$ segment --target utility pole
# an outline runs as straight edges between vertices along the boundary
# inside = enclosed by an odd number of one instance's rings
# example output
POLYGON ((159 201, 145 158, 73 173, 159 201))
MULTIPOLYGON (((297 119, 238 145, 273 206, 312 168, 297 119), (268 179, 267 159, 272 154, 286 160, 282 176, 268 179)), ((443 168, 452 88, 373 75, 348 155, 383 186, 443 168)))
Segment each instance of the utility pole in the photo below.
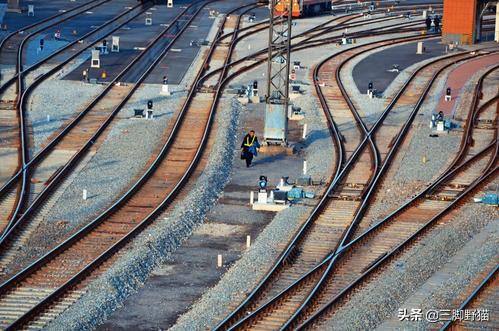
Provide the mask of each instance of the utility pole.
POLYGON ((287 118, 289 103, 289 87, 291 34, 292 18, 293 0, 270 0, 270 22, 269 31, 268 54, 267 82, 265 120, 264 139, 265 143, 287 145, 287 118))

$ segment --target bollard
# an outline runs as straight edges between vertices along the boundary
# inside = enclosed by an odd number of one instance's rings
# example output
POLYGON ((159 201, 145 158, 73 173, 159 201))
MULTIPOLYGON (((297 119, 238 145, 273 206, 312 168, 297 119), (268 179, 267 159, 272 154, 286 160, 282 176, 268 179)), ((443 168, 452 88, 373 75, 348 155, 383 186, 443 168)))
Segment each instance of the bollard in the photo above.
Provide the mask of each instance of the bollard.
POLYGON ((87 190, 85 189, 83 189, 83 193, 82 196, 83 200, 87 200, 87 190))
POLYGON ((100 51, 98 50, 92 50, 91 52, 92 56, 91 61, 91 68, 100 68, 100 51))
POLYGON ((254 203, 254 193, 252 190, 250 193, 250 205, 253 205, 254 203))
POLYGON ((418 42, 417 45, 417 50, 416 54, 423 54, 424 52, 424 46, 423 42, 418 42))
POLYGON ((306 139, 307 130, 307 126, 306 122, 303 126, 303 134, 302 138, 305 139, 306 139))
POLYGON ((150 12, 146 12, 145 25, 149 25, 148 26, 152 25, 152 13, 150 12))
POLYGON ((120 48, 119 44, 120 40, 120 37, 118 36, 112 36, 112 41, 111 52, 119 52, 120 48))
POLYGON ((223 266, 222 255, 220 254, 218 254, 217 259, 217 267, 220 268, 223 266))
POLYGON ((248 235, 246 237, 246 247, 247 249, 250 248, 251 244, 251 237, 252 236, 248 235))
POLYGON ((307 162, 305 159, 303 162, 303 174, 306 175, 307 173, 307 162))

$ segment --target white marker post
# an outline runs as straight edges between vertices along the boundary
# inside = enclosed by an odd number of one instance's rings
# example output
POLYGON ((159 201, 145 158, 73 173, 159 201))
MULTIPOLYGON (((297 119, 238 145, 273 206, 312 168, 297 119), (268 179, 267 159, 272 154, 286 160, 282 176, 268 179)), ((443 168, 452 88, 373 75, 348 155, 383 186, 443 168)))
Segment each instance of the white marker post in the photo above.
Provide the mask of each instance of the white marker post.
POLYGON ((112 36, 112 41, 111 52, 119 52, 120 48, 120 37, 118 36, 112 36))
POLYGON ((305 139, 306 139, 307 131, 307 126, 306 122, 303 126, 303 133, 302 138, 305 139))
POLYGON ((220 268, 224 265, 223 264, 222 255, 220 254, 218 254, 217 259, 217 267, 220 268))
POLYGON ((250 205, 253 205, 254 203, 254 193, 252 190, 250 193, 250 205))
POLYGON ((91 61, 91 68, 100 68, 100 51, 98 50, 92 50, 91 52, 92 56, 91 61))
POLYGON ((303 162, 303 175, 306 175, 307 173, 307 162, 305 159, 303 162))
POLYGON ((246 248, 249 249, 251 245, 251 237, 252 236, 248 235, 246 237, 246 248))
POLYGON ((87 190, 85 189, 83 189, 83 193, 82 196, 83 200, 87 200, 87 190))

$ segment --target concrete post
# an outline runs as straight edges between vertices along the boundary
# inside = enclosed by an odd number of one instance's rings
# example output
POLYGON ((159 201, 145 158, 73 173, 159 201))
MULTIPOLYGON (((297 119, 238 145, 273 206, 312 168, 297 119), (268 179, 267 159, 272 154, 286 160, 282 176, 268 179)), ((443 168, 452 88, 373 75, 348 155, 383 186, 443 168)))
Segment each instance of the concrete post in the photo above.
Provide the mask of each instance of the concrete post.
POLYGON ((498 42, 499 42, 499 2, 496 6, 496 12, 495 29, 495 41, 498 42))
POLYGON ((254 193, 252 190, 250 193, 250 205, 253 205, 254 203, 254 193))
POLYGON ((87 200, 87 191, 88 190, 84 189, 83 190, 82 196, 83 200, 87 200))
POLYGON ((120 38, 119 36, 112 36, 112 41, 111 52, 119 52, 120 48, 119 44, 120 38))
POLYGON ((307 162, 305 159, 303 162, 303 174, 306 175, 307 173, 307 162))
POLYGON ((217 259, 217 267, 220 268, 223 266, 222 255, 220 254, 218 254, 217 259))
POLYGON ((246 240, 246 247, 247 249, 250 248, 251 244, 251 236, 249 235, 247 235, 246 240))
POLYGON ((423 54, 424 52, 424 45, 423 47, 424 43, 422 42, 418 42, 417 45, 417 54, 423 54))
POLYGON ((98 50, 92 50, 91 67, 92 68, 100 68, 100 51, 98 50))
POLYGON ((169 89, 169 85, 167 84, 163 84, 162 86, 161 93, 159 94, 169 96, 170 94, 169 89))
POLYGON ((303 134, 302 138, 305 139, 306 139, 307 133, 307 126, 306 122, 303 126, 303 134))

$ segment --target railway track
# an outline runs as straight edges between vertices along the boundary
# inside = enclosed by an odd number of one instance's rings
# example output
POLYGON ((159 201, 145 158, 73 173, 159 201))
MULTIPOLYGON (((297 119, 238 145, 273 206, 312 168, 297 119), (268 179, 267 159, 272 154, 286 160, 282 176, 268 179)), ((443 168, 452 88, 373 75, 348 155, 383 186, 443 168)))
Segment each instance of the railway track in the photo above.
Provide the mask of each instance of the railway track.
MULTIPOLYGON (((253 323, 249 322, 251 315, 257 315, 254 310, 258 305, 248 301, 243 302, 233 313, 220 324, 216 328, 227 328, 236 319, 236 315, 241 316, 245 316, 244 311, 254 311, 255 314, 251 314, 237 323, 234 328, 251 326, 251 328, 259 329, 257 323, 267 321, 268 323, 261 327, 279 328, 283 326, 291 326, 284 323, 303 298, 306 292, 305 288, 310 289, 310 284, 302 280, 303 288, 297 289, 291 286, 287 287, 291 279, 296 279, 296 275, 292 274, 297 271, 293 269, 293 259, 295 254, 304 255, 302 247, 298 240, 293 240, 291 244, 281 257, 278 262, 255 290, 251 293, 249 297, 258 296, 258 292, 268 292, 261 295, 265 298, 258 297, 258 302, 266 302, 264 308, 261 307, 256 310, 261 313, 259 322, 253 323), (283 281, 277 288, 286 291, 297 293, 296 296, 289 300, 282 299, 279 295, 275 296, 273 301, 264 301, 274 294, 274 292, 268 294, 273 290, 268 288, 266 283, 273 273, 277 274, 276 278, 283 281), (290 272, 280 275, 276 269, 281 268, 290 270, 290 272), (279 310, 276 314, 272 314, 268 311, 279 310), (286 302, 280 305, 279 300, 281 299, 286 302), (281 309, 275 307, 280 306, 281 309)), ((320 245, 326 246, 323 236, 319 241, 320 245)), ((320 255, 322 251, 318 252, 311 251, 311 257, 315 254, 320 255)), ((327 233, 323 229, 319 236, 323 233, 327 233)))
MULTIPOLYGON (((378 273, 382 271, 382 265, 399 254, 408 246, 419 238, 437 221, 444 217, 459 204, 462 199, 482 185, 483 181, 490 179, 497 170, 497 136, 490 144, 481 148, 480 152, 467 159, 469 150, 463 147, 455 159, 461 161, 458 166, 451 165, 435 183, 420 193, 416 197, 381 221, 361 234, 338 251, 333 254, 329 262, 333 262, 335 256, 342 260, 336 263, 334 271, 323 286, 328 290, 321 292, 321 296, 317 298, 311 305, 314 311, 308 311, 308 313, 297 328, 301 329, 324 326, 325 316, 331 318, 331 312, 352 290, 378 273), (420 212, 433 203, 433 200, 425 198, 432 187, 446 184, 452 176, 474 166, 480 159, 485 159, 487 164, 481 167, 482 172, 452 201, 444 205, 440 205, 431 212, 426 213, 420 212)), ((463 141, 467 141, 472 133, 464 135, 463 141)), ((469 113, 476 113, 480 111, 476 108, 469 113)))
MULTIPOLYGON (((3 321, 8 330, 25 326, 36 317, 36 321, 30 324, 39 327, 44 325, 55 315, 76 300, 81 294, 85 285, 105 268, 110 257, 139 232, 163 209, 168 205, 189 177, 200 158, 209 133, 218 100, 224 85, 226 70, 220 77, 220 81, 215 92, 204 92, 199 90, 200 80, 208 66, 203 65, 181 111, 177 115, 170 128, 170 134, 159 155, 149 166, 147 171, 125 195, 103 214, 62 244, 0 287, 0 311, 3 316, 8 311, 9 320, 3 321), (34 302, 30 306, 16 307, 11 304, 18 298, 26 299, 26 291, 30 291, 28 302, 34 302)), ((210 63, 217 48, 223 48, 217 55, 225 54, 226 61, 230 60, 233 47, 216 41, 211 47, 204 64, 210 63)), ((231 12, 242 11, 237 19, 236 30, 239 25, 241 15, 256 6, 244 4, 231 12)), ((225 29, 229 29, 233 22, 225 16, 217 34, 218 38, 225 29)), ((237 32, 233 34, 232 41, 237 37, 237 32)))
MULTIPOLYGON (((173 21, 185 20, 182 26, 178 28, 171 25, 163 30, 155 39, 151 41, 146 49, 138 54, 92 102, 82 111, 69 120, 35 156, 27 169, 35 180, 31 191, 24 194, 31 194, 30 203, 17 218, 12 218, 7 228, 0 239, 1 256, 11 260, 15 257, 15 249, 10 249, 14 246, 22 246, 27 234, 31 229, 28 223, 33 220, 33 216, 49 195, 94 144, 101 135, 105 133, 114 118, 140 85, 143 77, 133 78, 139 70, 145 70, 144 66, 155 61, 157 55, 165 54, 171 47, 178 35, 186 28, 192 17, 193 13, 198 13, 199 5, 193 4, 181 12, 173 21), (126 85, 118 83, 129 78, 136 83, 126 85)), ((23 106, 27 106, 28 95, 25 96, 23 106)), ((54 72, 58 71, 54 67, 54 72)))
POLYGON ((497 330, 499 326, 497 319, 494 318, 497 307, 498 296, 497 289, 499 284, 497 277, 499 269, 499 265, 496 265, 472 291, 469 296, 465 299, 457 309, 458 310, 463 312, 462 320, 448 320, 440 329, 441 331, 450 330, 469 330, 478 329, 497 330), (463 313, 467 310, 472 312, 487 311, 486 315, 476 315, 467 316, 463 313))
MULTIPOLYGON (((13 90, 14 97, 8 97, 2 96, 0 103, 0 116, 1 120, 0 141, 2 145, 3 154, 1 158, 3 166, 0 173, 0 185, 17 171, 20 169, 21 157, 19 152, 20 140, 19 123, 16 111, 16 91, 13 90)), ((62 13, 58 13, 54 15, 14 31, 5 36, 0 42, 0 62, 4 65, 12 65, 18 67, 18 53, 22 42, 26 37, 27 32, 30 36, 33 31, 41 31, 60 22, 60 20, 82 10, 85 10, 94 3, 100 3, 100 0, 95 0, 74 7, 62 13)), ((16 82, 15 78, 17 77, 17 69, 11 73, 2 70, 1 75, 1 83, 0 92, 5 92, 9 86, 16 82)), ((8 202, 14 205, 16 198, 16 192, 11 192, 8 198, 8 202)))
MULTIPOLYGON (((19 45, 17 61, 17 73, 0 87, 0 93, 6 94, 16 84, 17 92, 12 96, 15 100, 5 101, 11 107, 4 107, 5 113, 2 113, 9 118, 6 138, 10 153, 1 161, 12 165, 11 169, 17 169, 11 178, 2 184, 0 191, 0 205, 2 212, 0 220, 0 229, 3 235, 8 226, 21 211, 30 190, 25 180, 30 179, 26 171, 39 159, 40 153, 30 158, 29 142, 31 135, 26 132, 30 130, 26 126, 26 113, 27 103, 35 88, 71 61, 75 59, 91 46, 95 45, 104 37, 114 32, 145 11, 149 7, 139 4, 124 11, 102 25, 92 30, 26 68, 22 65, 24 54, 23 50, 28 40, 37 34, 53 26, 44 27, 36 30, 26 36, 19 45), (27 76, 43 64, 57 57, 60 62, 45 73, 40 75, 25 89, 24 81, 27 76), (25 157, 19 158, 19 151, 25 157)), ((78 12, 65 19, 73 18, 82 12, 78 12)), ((84 7, 84 15, 88 8, 84 7)), ((52 24, 59 24, 62 22, 58 21, 52 24)))
MULTIPOLYGON (((349 223, 360 201, 364 186, 347 184, 342 186, 338 194, 326 198, 321 201, 319 209, 314 210, 317 215, 316 219, 303 229, 302 235, 291 243, 271 273, 275 273, 276 283, 265 287, 266 293, 259 298, 257 302, 263 302, 277 294, 291 284, 297 277, 324 258, 336 247, 346 227, 349 223), (334 222, 329 222, 333 213, 337 216, 334 222), (282 273, 283 277, 278 276, 282 273)), ((320 100, 325 110, 332 135, 336 137, 335 142, 337 146, 337 160, 335 182, 339 177, 339 173, 345 160, 351 157, 356 146, 360 145, 363 137, 359 129, 352 128, 347 132, 341 130, 343 123, 351 123, 357 121, 350 111, 349 104, 345 100, 348 96, 342 95, 337 81, 336 69, 339 69, 340 64, 353 56, 355 49, 337 53, 338 59, 321 73, 325 79, 321 79, 317 69, 314 75, 316 86, 319 90, 320 100), (332 116, 326 96, 335 101, 334 122, 332 116), (325 89, 324 93, 320 89, 325 89)), ((353 171, 352 174, 362 178, 367 183, 373 175, 369 153, 365 153, 360 167, 353 171)), ((391 42, 374 42, 373 44, 378 46, 368 45, 359 46, 360 49, 368 49, 372 47, 382 47, 391 42)), ((280 322, 284 323, 289 315, 282 313, 280 322)), ((278 319, 274 316, 268 316, 268 320, 273 319, 276 324, 278 319)), ((288 312, 293 311, 289 306, 288 312)), ((258 292, 264 292, 260 288, 258 292)), ((241 311, 239 315, 245 315, 241 311)))
MULTIPOLYGON (((60 178, 62 175, 59 171, 66 171, 68 163, 56 167, 49 163, 52 169, 51 171, 41 176, 35 176, 37 183, 33 184, 43 189, 33 203, 15 223, 14 228, 24 220, 30 220, 30 214, 36 213, 36 207, 41 205, 45 199, 42 199, 43 194, 48 194, 56 179, 60 178), (53 169, 57 169, 55 173, 53 169)), ((3 246, 11 249, 5 250, 4 255, 8 261, 12 261, 15 257, 16 247, 21 247, 27 238, 28 230, 34 227, 29 225, 29 221, 27 229, 19 227, 22 230, 18 230, 20 239, 16 240, 12 243, 4 238, 0 240, 2 244, 7 243, 3 246)), ((31 162, 34 163, 38 160, 39 156, 43 157, 47 154, 50 155, 51 151, 50 149, 53 144, 57 144, 58 140, 54 140, 46 146, 45 149, 35 156, 31 162)), ((253 25, 252 29, 259 28, 258 30, 249 33, 254 33, 265 28, 266 27, 259 27, 261 23, 253 25)), ((59 139, 61 135, 57 135, 55 139, 59 139)), ((42 167, 40 166, 36 168, 50 168, 50 167, 42 167)), ((245 28, 240 31, 246 31, 249 29, 245 28)), ((223 38, 227 37, 230 33, 227 33, 223 38)), ((75 161, 73 157, 70 161, 71 162, 75 161)), ((42 164, 46 161, 43 159, 42 164)), ((67 130, 65 128, 62 133, 67 130)), ((10 235, 8 231, 6 235, 10 235)), ((68 125, 69 128, 72 125, 68 125)))
MULTIPOLYGON (((139 213, 140 208, 144 208, 144 204, 143 200, 142 200, 137 201, 136 199, 137 204, 131 207, 135 208, 136 209, 132 209, 131 213, 139 213), (140 202, 141 201, 143 202, 140 202)), ((205 100, 204 100, 202 96, 198 96, 200 97, 196 100, 196 104, 199 103, 200 105, 207 101, 205 100)), ((226 74, 224 74, 220 76, 222 77, 226 74)), ((201 92, 205 92, 206 94, 206 90, 201 92)), ((211 91, 208 91, 208 95, 210 92, 211 91)), ((230 55, 229 58, 230 60, 230 55)), ((225 44, 224 46, 226 46, 225 44)), ((177 139, 176 137, 175 139, 177 139)), ((222 52, 223 54, 223 51, 222 52)), ((225 73, 225 70, 224 71, 225 73)))

